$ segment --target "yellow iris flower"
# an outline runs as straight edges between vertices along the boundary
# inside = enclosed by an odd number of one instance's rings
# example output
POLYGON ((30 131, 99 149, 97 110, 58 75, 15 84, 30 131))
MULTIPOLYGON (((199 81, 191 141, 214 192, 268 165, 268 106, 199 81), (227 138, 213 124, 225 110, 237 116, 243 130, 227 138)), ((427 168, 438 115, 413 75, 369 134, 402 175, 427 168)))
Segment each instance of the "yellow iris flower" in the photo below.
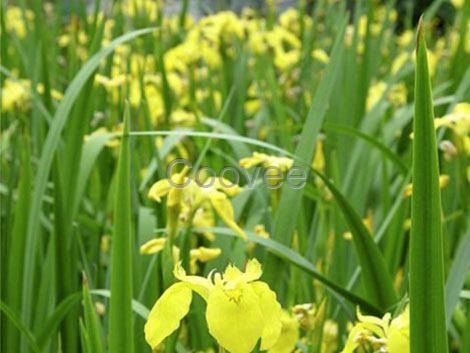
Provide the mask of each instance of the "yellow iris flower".
MULTIPOLYGON (((200 262, 205 263, 217 258, 221 253, 221 248, 209 248, 201 246, 190 250, 190 267, 191 273, 196 273, 198 269, 197 263, 200 262)), ((167 243, 168 238, 154 238, 141 245, 140 250, 141 255, 151 255, 162 251, 167 243)), ((176 262, 180 261, 180 249, 176 246, 173 245, 172 249, 172 253, 173 259, 176 262)))
POLYGON ((228 266, 223 274, 217 273, 211 273, 208 277, 188 276, 180 265, 175 266, 174 275, 180 281, 169 287, 157 301, 151 311, 144 329, 146 340, 154 350, 167 337, 179 327, 182 319, 187 315, 192 299, 193 290, 207 302, 206 317, 209 331, 221 347, 232 353, 250 353, 261 338, 261 349, 266 350, 275 345, 278 340, 282 326, 281 319, 282 311, 275 294, 266 283, 258 281, 262 274, 261 265, 255 258, 248 262, 244 273, 234 266, 228 266))
POLYGON ((286 157, 282 157, 272 156, 262 153, 254 152, 251 157, 242 158, 239 162, 241 167, 247 169, 253 166, 259 165, 261 164, 264 168, 268 168, 273 167, 279 169, 283 172, 287 171, 291 168, 293 164, 293 160, 286 157))
POLYGON ((409 344, 409 308, 407 307, 402 314, 392 320, 389 312, 383 318, 379 318, 371 316, 364 316, 358 311, 357 315, 359 321, 351 330, 345 347, 341 353, 353 353, 360 347, 365 346, 371 346, 378 351, 385 351, 389 353, 407 353, 410 351, 409 344))
POLYGON ((299 338, 299 324, 296 318, 284 311, 283 310, 281 317, 281 331, 278 339, 274 346, 268 350, 268 353, 291 353, 294 349, 297 342, 299 338))
POLYGON ((167 206, 170 208, 179 207, 179 220, 186 221, 194 214, 193 223, 195 218, 198 224, 212 224, 211 219, 207 215, 208 210, 213 210, 227 226, 243 239, 247 240, 247 234, 237 224, 234 219, 234 212, 233 207, 228 197, 237 195, 242 189, 236 185, 223 178, 216 178, 212 184, 205 184, 199 185, 195 180, 189 179, 185 176, 189 171, 186 167, 182 172, 173 176, 171 181, 168 179, 163 179, 155 183, 149 191, 148 197, 160 203, 162 197, 168 195, 167 206))

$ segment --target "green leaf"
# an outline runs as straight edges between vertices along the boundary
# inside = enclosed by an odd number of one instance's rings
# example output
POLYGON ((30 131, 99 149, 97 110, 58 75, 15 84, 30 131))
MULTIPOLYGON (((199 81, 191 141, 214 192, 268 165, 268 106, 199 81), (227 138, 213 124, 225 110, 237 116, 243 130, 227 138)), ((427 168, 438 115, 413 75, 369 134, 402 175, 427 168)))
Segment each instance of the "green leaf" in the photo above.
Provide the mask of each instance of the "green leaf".
POLYGON ((113 218, 114 224, 112 241, 111 274, 111 288, 109 330, 109 353, 132 353, 134 350, 134 342, 132 312, 132 291, 133 287, 132 258, 133 248, 131 218, 131 199, 130 154, 129 132, 130 116, 130 109, 127 103, 124 118, 124 126, 119 159, 117 170, 117 181, 116 186, 113 218))
POLYGON ((416 70, 415 77, 415 112, 413 128, 414 133, 413 148, 413 163, 412 180, 413 184, 412 207, 412 218, 410 246, 410 325, 411 353, 444 353, 448 351, 445 310, 444 286, 443 245, 441 225, 441 199, 439 185, 439 171, 430 79, 428 69, 426 46, 422 20, 418 27, 416 70))
POLYGON ((46 346, 50 339, 54 337, 54 333, 64 318, 81 298, 81 293, 78 292, 70 295, 57 305, 52 313, 41 325, 41 330, 36 334, 38 346, 43 350, 46 346))
MULTIPOLYGON (((326 114, 337 75, 340 70, 340 67, 343 50, 343 39, 347 22, 347 16, 343 19, 331 53, 331 58, 327 68, 316 91, 309 111, 297 146, 294 155, 299 159, 308 162, 313 160, 315 148, 315 142, 326 114)), ((290 244, 293 232, 297 224, 297 219, 302 205, 301 200, 304 189, 292 188, 287 185, 283 187, 278 209, 277 210, 274 221, 274 226, 272 238, 285 244, 290 244)), ((276 282, 282 278, 277 269, 276 259, 269 257, 267 259, 267 267, 276 270, 267 272, 267 280, 277 288, 276 282)))
MULTIPOLYGON (((21 170, 20 179, 18 187, 18 199, 14 211, 14 219, 11 234, 11 241, 8 253, 7 284, 5 289, 5 298, 6 304, 16 312, 20 312, 21 308, 22 278, 22 273, 24 260, 25 242, 25 238, 29 208, 31 184, 31 169, 29 145, 29 140, 25 138, 23 141, 23 147, 21 153, 21 170)), ((6 333, 6 346, 13 347, 18 345, 18 337, 17 330, 8 323, 3 329, 6 333)))
POLYGON ((26 324, 30 323, 32 312, 34 276, 35 273, 38 231, 40 227, 41 208, 52 163, 55 153, 60 142, 61 134, 68 120, 70 112, 81 90, 91 75, 98 67, 103 59, 115 50, 116 47, 139 36, 153 32, 155 28, 147 28, 128 33, 119 37, 114 40, 107 46, 91 57, 88 61, 79 71, 69 86, 55 113, 42 149, 38 167, 35 178, 34 189, 31 202, 27 228, 25 258, 23 284, 22 311, 22 316, 26 324))
POLYGON ((40 353, 41 351, 38 346, 35 338, 31 332, 24 324, 15 312, 8 307, 3 301, 0 301, 0 309, 5 315, 14 325, 25 337, 28 343, 30 348, 36 353, 40 353))
POLYGON ((408 172, 408 168, 399 158, 395 153, 377 139, 357 129, 342 124, 328 123, 323 124, 323 129, 327 131, 329 130, 335 132, 351 135, 363 140, 367 143, 376 148, 380 151, 385 158, 392 162, 403 175, 406 175, 408 172))
POLYGON ((470 268, 470 232, 468 232, 461 241, 456 252, 451 269, 450 269, 446 283, 446 321, 448 325, 450 322, 462 288, 468 275, 468 272, 470 268))
POLYGON ((88 282, 84 276, 83 284, 83 288, 82 292, 84 312, 84 324, 89 340, 89 344, 91 348, 91 352, 96 353, 104 353, 103 347, 102 334, 100 323, 91 298, 88 282))
POLYGON ((385 310, 396 304, 397 300, 396 294, 393 287, 393 283, 391 278, 383 255, 360 217, 336 186, 326 177, 316 171, 314 171, 322 180, 331 192, 335 198, 349 227, 353 237, 354 244, 361 268, 364 287, 369 299, 375 305, 385 310))
MULTIPOLYGON (((144 305, 140 302, 134 299, 132 301, 132 310, 143 319, 146 320, 150 312, 150 310, 144 305)), ((103 296, 101 297, 110 298, 112 293, 108 290, 102 289, 97 289, 95 290, 91 290, 90 293, 94 295, 103 296)))

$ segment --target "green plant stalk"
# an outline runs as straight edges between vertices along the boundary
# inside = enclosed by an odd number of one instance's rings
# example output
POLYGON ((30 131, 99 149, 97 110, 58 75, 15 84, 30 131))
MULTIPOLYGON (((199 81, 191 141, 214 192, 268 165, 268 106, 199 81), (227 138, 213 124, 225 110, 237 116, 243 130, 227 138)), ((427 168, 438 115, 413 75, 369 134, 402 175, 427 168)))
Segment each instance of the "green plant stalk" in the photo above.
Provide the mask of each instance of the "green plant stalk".
POLYGON ((443 244, 441 225, 441 199, 439 187, 439 170, 435 132, 430 79, 428 69, 426 46, 422 20, 418 26, 415 83, 415 114, 413 128, 414 132, 413 149, 413 167, 412 178, 413 184, 412 207, 412 220, 410 246, 410 333, 411 353, 446 353, 448 349, 445 314, 444 287, 443 244))
MULTIPOLYGON (((11 232, 11 242, 8 254, 7 281, 7 285, 5 289, 6 295, 6 302, 12 310, 18 313, 21 309, 22 275, 24 257, 25 237, 29 207, 30 198, 31 178, 30 152, 29 147, 29 138, 23 138, 23 148, 21 152, 21 164, 20 179, 18 189, 18 199, 15 206, 13 226, 11 232)), ((3 329, 5 330, 5 347, 17 347, 19 336, 17 331, 11 323, 6 323, 3 329)))
POLYGON ((132 251, 133 247, 131 219, 131 194, 129 129, 130 111, 127 103, 124 119, 124 126, 119 159, 117 170, 117 178, 113 217, 114 225, 112 242, 111 273, 111 288, 109 332, 109 353, 132 353, 134 349, 133 320, 132 309, 132 292, 133 288, 132 267, 132 251))

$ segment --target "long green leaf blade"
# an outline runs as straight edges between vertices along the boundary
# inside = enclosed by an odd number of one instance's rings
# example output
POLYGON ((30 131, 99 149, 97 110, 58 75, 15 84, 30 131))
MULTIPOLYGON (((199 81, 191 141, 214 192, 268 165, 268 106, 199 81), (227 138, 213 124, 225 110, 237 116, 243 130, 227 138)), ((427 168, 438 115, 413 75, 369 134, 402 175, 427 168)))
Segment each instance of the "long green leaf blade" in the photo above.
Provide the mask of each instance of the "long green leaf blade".
POLYGON ((130 170, 129 122, 130 118, 129 106, 127 104, 124 120, 124 128, 119 159, 117 170, 117 185, 115 197, 113 218, 114 224, 112 243, 111 274, 111 288, 109 334, 109 353, 132 353, 134 350, 133 333, 132 310, 132 290, 133 286, 132 273, 132 243, 131 211, 130 170))
POLYGON ((106 47, 90 58, 88 62, 82 67, 69 86, 54 115, 53 122, 50 126, 42 151, 38 169, 35 176, 34 189, 30 211, 28 219, 26 248, 25 255, 26 261, 24 267, 22 307, 22 316, 26 324, 30 323, 32 311, 33 292, 32 287, 34 283, 33 279, 36 264, 35 261, 38 232, 40 225, 41 208, 46 188, 48 178, 55 153, 60 141, 61 134, 68 120, 69 114, 81 90, 91 75, 98 67, 102 60, 115 50, 116 47, 139 36, 153 32, 155 28, 147 28, 128 33, 119 37, 114 40, 106 47))
POLYGON ((422 21, 419 22, 417 42, 415 84, 415 114, 413 128, 414 132, 413 151, 413 165, 412 180, 413 184, 411 237, 410 244, 410 323, 411 353, 444 353, 448 351, 445 311, 444 288, 443 243, 441 225, 441 200, 439 186, 439 171, 432 102, 431 87, 427 59, 427 53, 422 21))
POLYGON ((356 251, 362 271, 364 288, 369 299, 374 304, 385 310, 396 304, 397 300, 392 281, 383 255, 374 240, 357 213, 335 185, 327 178, 320 173, 314 172, 320 177, 331 192, 337 202, 353 236, 353 239, 356 251))

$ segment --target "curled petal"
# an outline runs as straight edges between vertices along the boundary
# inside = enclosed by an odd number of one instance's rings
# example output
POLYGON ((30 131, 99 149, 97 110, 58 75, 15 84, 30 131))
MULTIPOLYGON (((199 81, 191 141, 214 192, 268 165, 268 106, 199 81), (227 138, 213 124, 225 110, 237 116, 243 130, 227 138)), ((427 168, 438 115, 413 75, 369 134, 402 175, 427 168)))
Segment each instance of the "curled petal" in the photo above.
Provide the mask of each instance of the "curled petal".
POLYGON ((167 289, 154 305, 150 313, 144 329, 145 334, 145 338, 149 345, 154 349, 167 337, 178 328, 183 317, 188 313, 192 297, 191 289, 183 283, 176 283, 167 289))

